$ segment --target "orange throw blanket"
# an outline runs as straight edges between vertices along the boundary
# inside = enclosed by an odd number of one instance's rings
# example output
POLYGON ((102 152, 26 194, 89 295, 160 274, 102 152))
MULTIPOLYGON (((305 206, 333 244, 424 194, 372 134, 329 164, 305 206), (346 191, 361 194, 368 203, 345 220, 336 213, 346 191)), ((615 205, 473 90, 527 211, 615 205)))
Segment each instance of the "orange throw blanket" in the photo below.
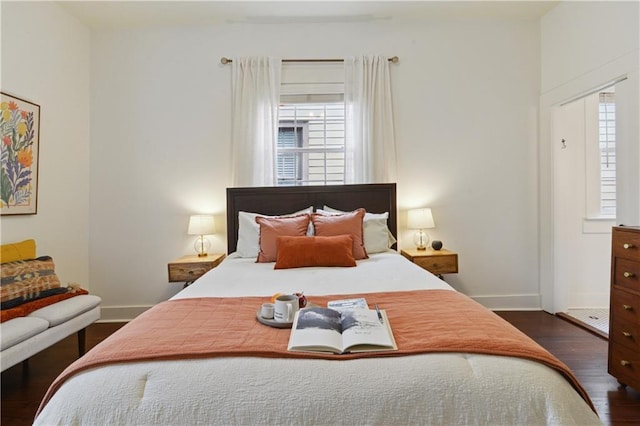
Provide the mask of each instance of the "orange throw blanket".
POLYGON ((88 291, 80 288, 78 289, 59 294, 49 296, 31 301, 9 309, 4 309, 0 311, 1 318, 0 322, 4 322, 14 318, 26 316, 35 311, 42 308, 62 300, 68 299, 76 296, 88 294, 88 291))
POLYGON ((39 412, 64 381, 75 373, 97 366, 134 361, 236 356, 304 358, 340 360, 366 357, 397 356, 436 352, 455 352, 513 356, 540 362, 560 372, 593 409, 590 399, 568 367, 524 334, 499 317, 466 296, 451 290, 422 290, 414 291, 324 296, 307 296, 311 302, 323 306, 330 300, 363 297, 371 304, 377 303, 386 312, 398 346, 398 351, 340 354, 290 352, 286 350, 291 329, 276 329, 257 322, 256 313, 266 297, 226 298, 203 298, 172 300, 157 305, 117 331, 63 371, 50 387, 40 407, 39 412))

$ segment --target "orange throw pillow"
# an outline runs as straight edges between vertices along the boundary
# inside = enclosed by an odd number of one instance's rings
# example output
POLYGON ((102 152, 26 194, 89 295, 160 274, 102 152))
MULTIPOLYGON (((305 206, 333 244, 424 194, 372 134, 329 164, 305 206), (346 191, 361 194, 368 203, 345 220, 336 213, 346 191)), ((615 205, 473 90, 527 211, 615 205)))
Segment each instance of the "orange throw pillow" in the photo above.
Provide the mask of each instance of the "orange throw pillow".
POLYGON ((284 269, 314 266, 335 267, 352 267, 357 265, 352 253, 353 239, 350 235, 338 235, 340 236, 321 237, 323 236, 307 237, 308 236, 296 237, 282 236, 277 238, 276 242, 277 246, 277 254, 274 269, 284 269))
POLYGON ((276 240, 278 236, 306 236, 310 219, 308 213, 300 216, 271 218, 258 216, 255 219, 260 228, 259 241, 259 251, 257 259, 257 263, 266 263, 276 261, 276 251, 277 253, 276 240))
POLYGON ((365 210, 361 208, 352 212, 336 215, 324 215, 315 213, 310 216, 314 227, 316 236, 324 236, 351 235, 353 239, 353 255, 356 260, 364 259, 368 258, 364 245, 363 236, 363 219, 365 215, 365 210))

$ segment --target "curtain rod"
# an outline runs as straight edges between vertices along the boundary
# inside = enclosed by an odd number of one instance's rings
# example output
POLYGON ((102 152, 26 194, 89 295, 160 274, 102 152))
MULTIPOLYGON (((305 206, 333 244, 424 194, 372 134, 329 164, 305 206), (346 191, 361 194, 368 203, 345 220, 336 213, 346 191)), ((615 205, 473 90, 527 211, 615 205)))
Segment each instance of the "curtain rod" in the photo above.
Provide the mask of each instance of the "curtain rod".
MULTIPOLYGON (((309 62, 313 63, 340 62, 344 62, 344 59, 336 58, 332 59, 283 59, 282 62, 309 62)), ((220 60, 221 64, 225 65, 229 63, 232 63, 232 59, 226 57, 222 57, 220 60)), ((388 59, 388 61, 395 64, 399 62, 398 56, 394 56, 388 59)))

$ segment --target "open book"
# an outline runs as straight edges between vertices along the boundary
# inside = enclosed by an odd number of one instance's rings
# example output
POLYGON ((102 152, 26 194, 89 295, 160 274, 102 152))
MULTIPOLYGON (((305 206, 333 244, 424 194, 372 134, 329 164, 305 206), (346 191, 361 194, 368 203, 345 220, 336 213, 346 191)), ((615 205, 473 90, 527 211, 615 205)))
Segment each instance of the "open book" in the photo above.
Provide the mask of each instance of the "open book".
POLYGON ((357 309, 340 312, 328 308, 314 307, 296 312, 290 336, 288 347, 290 351, 342 353, 393 350, 398 350, 385 311, 381 311, 382 321, 378 318, 377 311, 366 309, 357 309))
POLYGON ((365 298, 354 298, 352 299, 345 299, 330 301, 327 304, 327 308, 342 312, 346 310, 357 309, 369 309, 365 298))

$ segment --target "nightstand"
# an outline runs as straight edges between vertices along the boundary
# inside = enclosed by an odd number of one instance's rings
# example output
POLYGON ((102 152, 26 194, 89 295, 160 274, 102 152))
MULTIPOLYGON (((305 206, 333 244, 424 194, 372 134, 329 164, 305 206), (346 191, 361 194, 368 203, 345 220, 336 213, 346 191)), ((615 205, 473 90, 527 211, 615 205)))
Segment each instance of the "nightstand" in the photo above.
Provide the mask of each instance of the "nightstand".
POLYGON ((168 263, 168 270, 169 282, 185 282, 184 288, 192 283, 208 271, 216 267, 227 256, 224 254, 210 254, 202 257, 195 255, 187 255, 168 263))
POLYGON ((458 273, 458 254, 449 250, 444 249, 438 250, 427 248, 426 250, 408 249, 402 249, 401 254, 417 265, 442 278, 442 274, 458 273))

